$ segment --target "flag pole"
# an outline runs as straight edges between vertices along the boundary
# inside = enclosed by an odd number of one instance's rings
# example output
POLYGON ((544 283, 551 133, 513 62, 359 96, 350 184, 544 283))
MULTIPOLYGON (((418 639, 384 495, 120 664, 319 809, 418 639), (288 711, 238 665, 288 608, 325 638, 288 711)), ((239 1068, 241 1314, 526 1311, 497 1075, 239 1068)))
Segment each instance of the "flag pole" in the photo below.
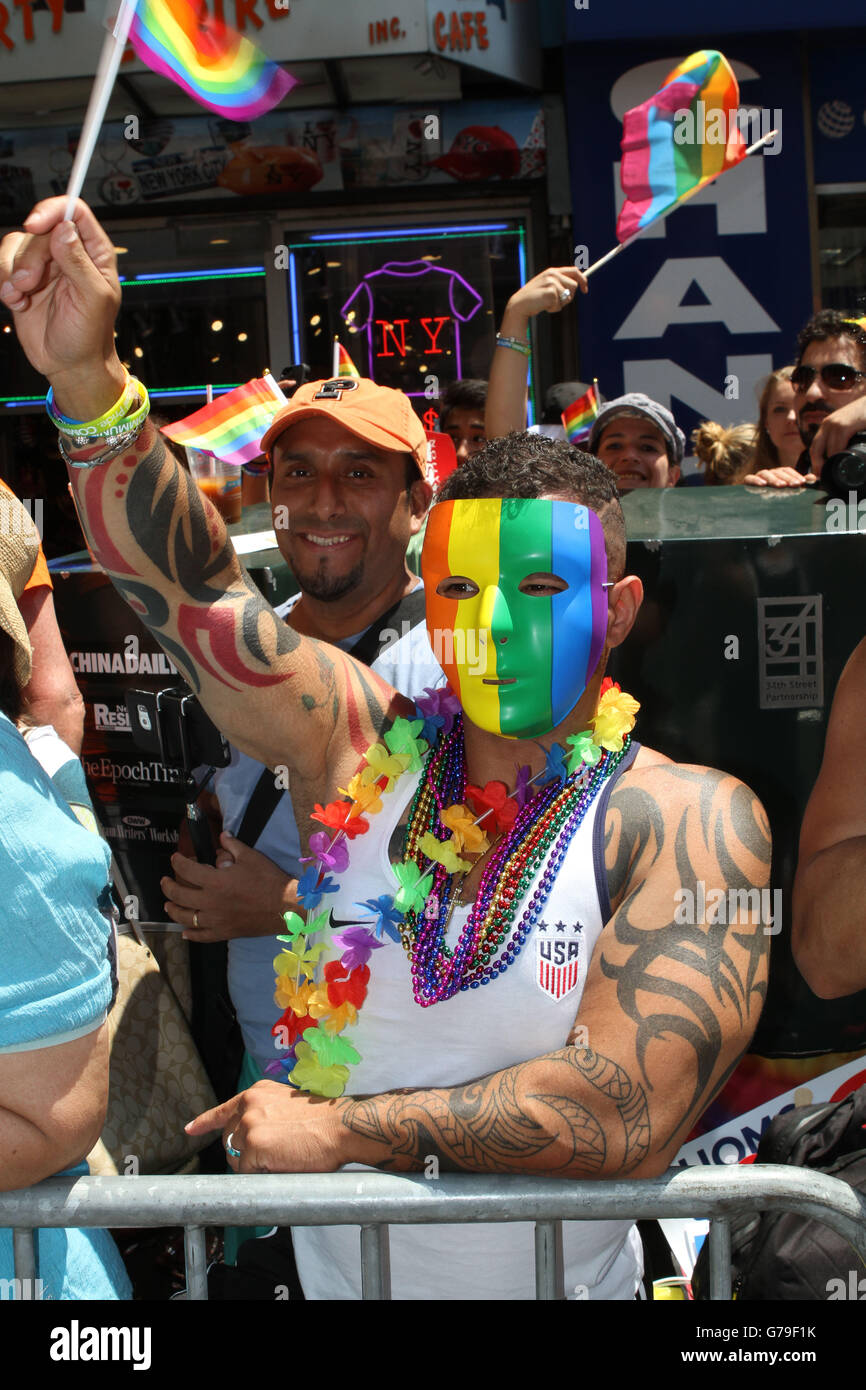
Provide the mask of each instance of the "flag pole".
POLYGON ((333 343, 332 360, 332 378, 336 378, 339 374, 340 361, 339 342, 339 337, 335 335, 333 343))
POLYGON ((262 375, 262 379, 268 387, 276 399, 282 404, 287 404, 288 400, 269 370, 265 369, 262 375))
POLYGON ((109 101, 136 9, 136 0, 123 0, 114 24, 104 41, 67 190, 64 220, 72 220, 76 201, 81 193, 109 101))
MULTIPOLYGON (((645 226, 617 245, 582 273, 587 278, 597 270, 612 259, 628 246, 640 237, 651 227, 662 221, 679 207, 690 197, 701 189, 696 187, 645 226)), ((757 141, 747 149, 743 158, 747 157, 776 137, 779 132, 775 129, 757 141)), ((703 188, 709 187, 716 180, 710 180, 703 188)))

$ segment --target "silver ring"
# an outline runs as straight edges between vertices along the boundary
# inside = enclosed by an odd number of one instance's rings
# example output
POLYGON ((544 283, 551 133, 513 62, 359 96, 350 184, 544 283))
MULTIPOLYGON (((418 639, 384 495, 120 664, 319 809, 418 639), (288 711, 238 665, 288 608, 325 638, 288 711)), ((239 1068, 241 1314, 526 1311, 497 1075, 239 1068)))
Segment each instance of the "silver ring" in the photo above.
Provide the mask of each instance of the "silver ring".
POLYGON ((198 912, 197 910, 193 912, 192 925, 194 929, 198 929, 198 912))
POLYGON ((564 304, 570 301, 571 296, 571 292, 567 290, 562 290, 560 293, 560 302, 564 304))
POLYGON ((225 1142, 225 1148, 227 1155, 238 1159, 241 1155, 241 1151, 232 1145, 232 1140, 234 1135, 234 1131, 231 1131, 225 1142))

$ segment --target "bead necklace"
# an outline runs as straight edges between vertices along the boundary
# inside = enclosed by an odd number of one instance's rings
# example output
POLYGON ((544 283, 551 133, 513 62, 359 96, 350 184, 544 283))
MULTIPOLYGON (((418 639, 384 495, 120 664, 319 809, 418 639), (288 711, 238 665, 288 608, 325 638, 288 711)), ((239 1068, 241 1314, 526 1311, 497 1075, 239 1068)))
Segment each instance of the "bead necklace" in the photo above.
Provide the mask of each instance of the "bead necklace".
MULTIPOLYGON (((526 804, 490 858, 479 883, 475 901, 455 947, 449 947, 444 938, 454 907, 453 896, 446 887, 447 873, 441 864, 435 865, 432 890, 423 911, 409 909, 400 928, 404 948, 412 959, 413 994, 421 1008, 452 997, 458 992, 488 984, 514 962, 549 895, 567 847, 600 788, 627 751, 627 738, 618 754, 604 753, 594 769, 574 772, 561 787, 556 783, 542 789, 526 804), (555 841, 555 845, 540 883, 497 963, 490 964, 511 929, 517 908, 555 841)), ((442 804, 465 797, 462 727, 458 721, 450 737, 432 754, 412 803, 405 838, 405 858, 418 862, 424 857, 418 846, 442 804)))

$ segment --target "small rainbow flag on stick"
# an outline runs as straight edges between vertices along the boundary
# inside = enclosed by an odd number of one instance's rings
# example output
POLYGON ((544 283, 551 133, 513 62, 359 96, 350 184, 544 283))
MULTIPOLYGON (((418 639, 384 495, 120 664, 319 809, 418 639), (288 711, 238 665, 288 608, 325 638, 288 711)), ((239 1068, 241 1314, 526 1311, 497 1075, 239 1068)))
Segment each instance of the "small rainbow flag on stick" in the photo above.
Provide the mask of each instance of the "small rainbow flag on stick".
POLYGON ((561 417, 569 443, 574 444, 587 438, 591 431, 593 423, 599 412, 599 397, 596 380, 588 390, 564 410, 561 417))
POLYGON ((250 462, 261 454, 260 439, 286 400, 271 376, 251 381, 224 394, 181 421, 163 427, 162 432, 180 445, 204 450, 227 462, 240 465, 250 462))
POLYGON ((744 159, 747 145, 738 126, 739 88, 731 67, 720 51, 702 50, 689 56, 669 74, 662 89, 641 105, 626 112, 623 123, 621 181, 626 198, 617 223, 617 239, 622 243, 744 159))
POLYGON ((266 57, 259 48, 216 17, 209 16, 202 0, 139 0, 128 36, 137 56, 153 70, 171 79, 202 105, 233 121, 250 121, 270 110, 297 84, 297 80, 277 64, 266 57))
POLYGON ((360 379, 360 375, 350 355, 337 338, 334 338, 332 372, 333 377, 348 377, 360 379))

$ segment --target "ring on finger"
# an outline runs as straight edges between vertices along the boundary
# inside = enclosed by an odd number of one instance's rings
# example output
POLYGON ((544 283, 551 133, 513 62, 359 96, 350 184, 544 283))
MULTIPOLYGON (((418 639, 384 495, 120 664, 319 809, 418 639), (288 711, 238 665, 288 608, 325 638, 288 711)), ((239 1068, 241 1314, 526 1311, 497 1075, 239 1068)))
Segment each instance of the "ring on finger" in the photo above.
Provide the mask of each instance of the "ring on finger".
POLYGON ((225 1143, 225 1148, 227 1155, 238 1159, 241 1155, 241 1151, 233 1146, 232 1143, 234 1132, 233 1130, 227 1137, 225 1143))
POLYGON ((560 293, 560 302, 564 304, 570 301, 571 295, 571 291, 563 289, 560 293))
POLYGON ((192 925, 194 929, 198 929, 199 925, 198 920, 198 912, 196 909, 193 913, 192 921, 192 925))

